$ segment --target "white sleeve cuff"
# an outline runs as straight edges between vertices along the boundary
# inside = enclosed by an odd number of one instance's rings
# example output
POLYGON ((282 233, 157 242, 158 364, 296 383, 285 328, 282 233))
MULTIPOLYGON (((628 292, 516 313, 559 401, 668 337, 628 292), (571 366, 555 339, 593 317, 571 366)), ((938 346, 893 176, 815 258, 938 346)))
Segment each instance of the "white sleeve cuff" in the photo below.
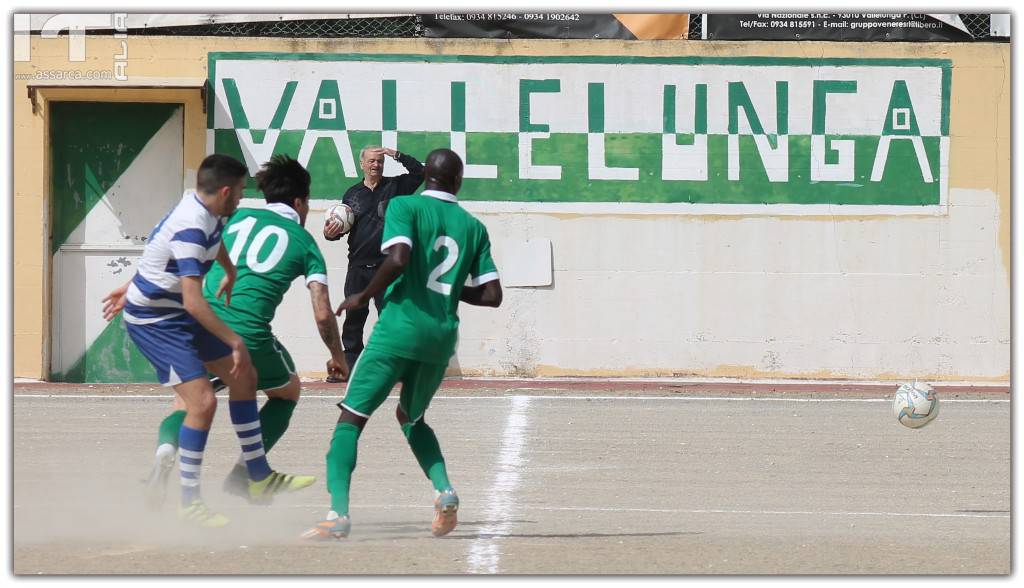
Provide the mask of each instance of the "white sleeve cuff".
POLYGON ((326 286, 328 285, 327 278, 326 274, 311 274, 306 277, 306 284, 307 288, 312 282, 317 282, 322 284, 326 286))
POLYGON ((399 243, 403 243, 407 245, 411 248, 413 245, 411 238, 404 236, 399 235, 392 238, 385 242, 381 246, 381 253, 387 254, 389 248, 394 245, 399 243))
POLYGON ((490 272, 475 278, 471 276, 467 278, 466 284, 472 287, 476 287, 492 281, 498 280, 499 276, 498 272, 490 272))

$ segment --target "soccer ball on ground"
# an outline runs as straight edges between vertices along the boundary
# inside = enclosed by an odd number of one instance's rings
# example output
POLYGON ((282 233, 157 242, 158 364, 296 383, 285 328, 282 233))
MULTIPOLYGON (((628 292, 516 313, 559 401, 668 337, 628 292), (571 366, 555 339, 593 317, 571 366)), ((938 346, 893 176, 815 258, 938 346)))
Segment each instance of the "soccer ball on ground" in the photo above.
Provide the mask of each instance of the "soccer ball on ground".
POLYGON ((338 204, 330 207, 326 212, 325 217, 325 224, 333 218, 341 221, 343 225, 342 230, 342 235, 346 234, 350 231, 355 220, 354 214, 351 208, 345 204, 338 204))
POLYGON ((939 411, 939 398, 931 386, 925 383, 915 381, 911 383, 903 383, 898 387, 893 404, 893 411, 898 421, 903 425, 910 428, 921 428, 928 424, 935 419, 939 411))

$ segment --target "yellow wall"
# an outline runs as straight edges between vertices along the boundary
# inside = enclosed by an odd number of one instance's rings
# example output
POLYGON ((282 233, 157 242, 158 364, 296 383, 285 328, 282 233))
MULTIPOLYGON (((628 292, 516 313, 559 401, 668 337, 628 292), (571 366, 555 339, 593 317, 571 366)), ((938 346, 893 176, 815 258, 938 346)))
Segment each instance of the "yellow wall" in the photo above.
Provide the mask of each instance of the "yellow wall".
MULTIPOLYGON (((206 78, 208 51, 259 51, 460 54, 503 55, 677 55, 902 58, 947 58, 953 61, 949 188, 986 189, 997 195, 1000 206, 999 235, 1007 286, 1010 280, 1010 45, 1006 43, 952 44, 928 43, 790 43, 673 41, 640 42, 610 41, 346 40, 313 40, 128 36, 127 87, 173 82, 167 78, 206 78)), ((86 71, 113 68, 113 56, 123 52, 120 39, 88 36, 85 62, 69 63, 67 37, 45 40, 33 36, 30 62, 14 62, 13 108, 14 112, 14 376, 41 379, 47 373, 49 341, 49 252, 46 120, 47 100, 153 101, 185 104, 185 175, 190 177, 205 153, 206 120, 198 90, 48 88, 37 93, 37 110, 34 114, 25 81, 17 76, 50 70, 86 71)))

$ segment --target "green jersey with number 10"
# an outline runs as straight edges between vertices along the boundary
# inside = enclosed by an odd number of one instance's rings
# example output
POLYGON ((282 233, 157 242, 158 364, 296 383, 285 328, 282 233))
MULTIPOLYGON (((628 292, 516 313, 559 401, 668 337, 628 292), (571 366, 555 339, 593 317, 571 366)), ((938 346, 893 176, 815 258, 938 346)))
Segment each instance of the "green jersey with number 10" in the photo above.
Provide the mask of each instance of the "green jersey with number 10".
POLYGON ((297 277, 305 276, 307 285, 313 280, 327 285, 326 266, 322 254, 314 239, 299 223, 299 216, 291 207, 278 203, 269 203, 263 209, 239 208, 230 219, 223 229, 223 245, 238 269, 230 306, 225 305, 225 298, 217 299, 216 292, 225 271, 216 263, 206 277, 204 284, 204 296, 216 314, 231 328, 244 337, 267 338, 271 336, 271 321, 286 292, 297 277))
POLYGON ((447 363, 455 350, 459 320, 457 312, 461 291, 464 285, 477 286, 499 278, 490 253, 490 244, 486 227, 458 204, 455 196, 442 191, 426 190, 420 195, 403 196, 391 200, 386 211, 382 240, 382 252, 399 242, 411 246, 409 263, 402 274, 387 290, 381 315, 365 347, 414 360, 437 364, 447 363))

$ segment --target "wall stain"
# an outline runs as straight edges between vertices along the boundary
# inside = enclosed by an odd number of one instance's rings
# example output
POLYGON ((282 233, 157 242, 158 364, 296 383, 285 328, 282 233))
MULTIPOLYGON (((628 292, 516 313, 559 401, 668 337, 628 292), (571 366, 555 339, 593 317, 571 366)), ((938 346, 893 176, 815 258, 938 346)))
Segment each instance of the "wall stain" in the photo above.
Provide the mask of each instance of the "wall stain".
POLYGON ((126 257, 122 256, 115 259, 111 259, 105 266, 112 268, 111 274, 116 275, 122 273, 124 269, 131 265, 131 261, 129 261, 126 257))

